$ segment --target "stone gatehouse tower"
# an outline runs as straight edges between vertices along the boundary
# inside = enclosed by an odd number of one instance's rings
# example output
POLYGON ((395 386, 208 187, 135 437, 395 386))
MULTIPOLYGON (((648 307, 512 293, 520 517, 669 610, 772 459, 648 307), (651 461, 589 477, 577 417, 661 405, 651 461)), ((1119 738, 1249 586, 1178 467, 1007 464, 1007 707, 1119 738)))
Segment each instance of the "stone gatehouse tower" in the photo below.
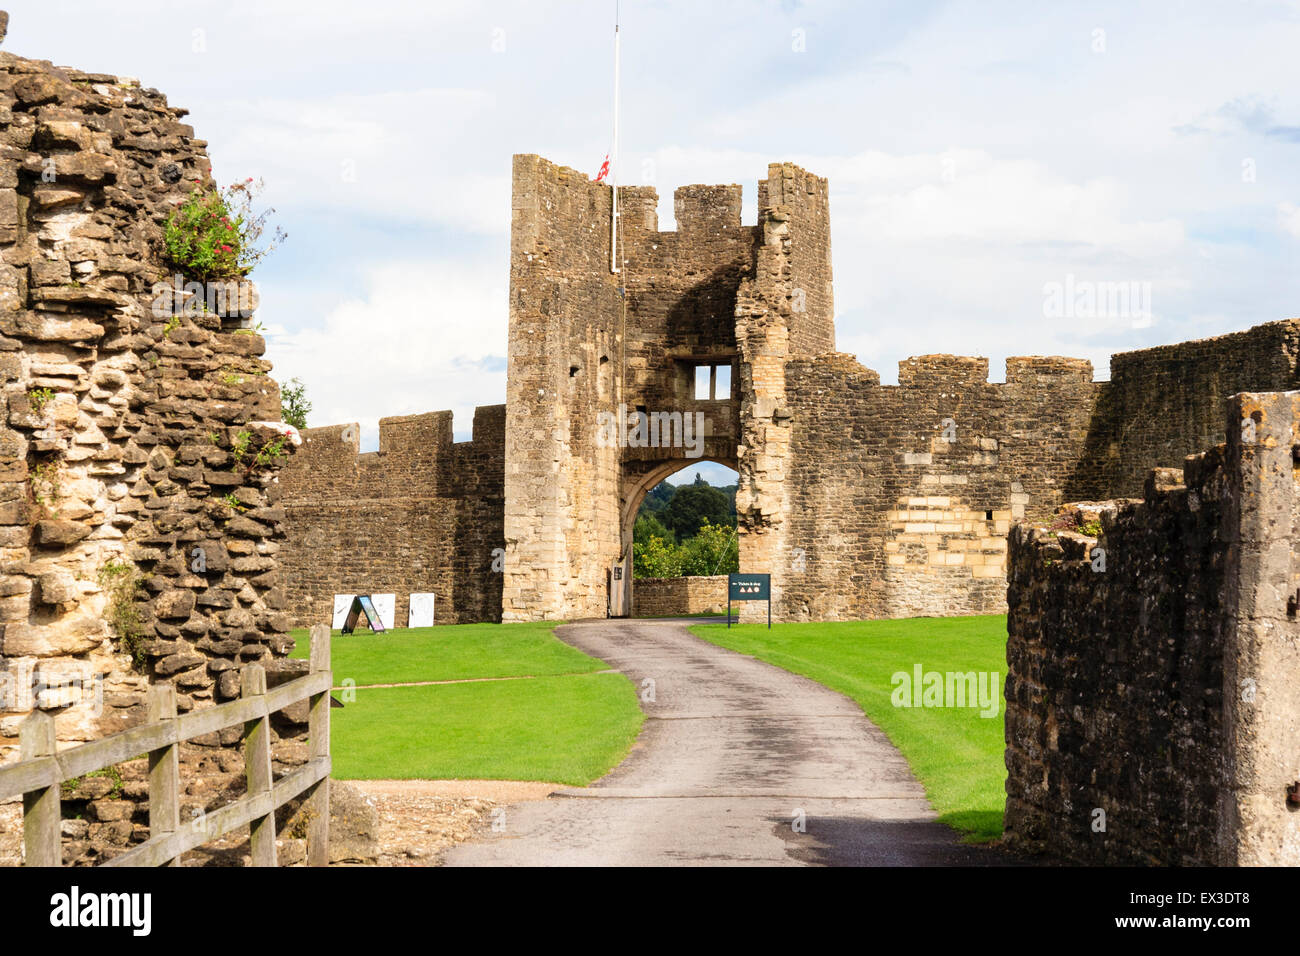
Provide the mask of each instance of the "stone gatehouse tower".
POLYGON ((759 224, 741 225, 741 186, 688 186, 675 191, 676 232, 657 230, 657 192, 648 186, 621 190, 617 274, 610 269, 611 188, 530 154, 515 157, 510 284, 510 328, 505 443, 503 620, 623 615, 630 609, 632 524, 645 492, 674 472, 699 460, 712 460, 740 471, 738 504, 747 567, 764 568, 778 552, 784 508, 780 490, 788 435, 783 376, 785 361, 834 348, 827 182, 792 165, 773 165, 759 187, 759 224), (611 442, 611 422, 633 433, 611 442), (696 386, 706 378, 713 384, 707 395, 696 386), (645 431, 637 441, 638 413, 645 431))

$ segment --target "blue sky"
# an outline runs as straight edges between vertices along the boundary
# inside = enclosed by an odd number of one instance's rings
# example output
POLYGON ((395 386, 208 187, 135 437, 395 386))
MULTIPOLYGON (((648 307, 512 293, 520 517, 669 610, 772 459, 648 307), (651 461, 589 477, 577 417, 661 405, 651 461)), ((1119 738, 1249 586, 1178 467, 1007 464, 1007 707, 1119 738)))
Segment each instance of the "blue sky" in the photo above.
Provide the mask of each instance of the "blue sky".
MULTIPOLYGON (((1063 354, 1090 358, 1102 378, 1111 352, 1223 333, 1300 313, 1300 92, 1294 68, 1300 43, 1300 0, 1185 3, 714 2, 623 0, 622 180, 659 187, 661 228, 672 228, 672 189, 694 181, 742 183, 745 222, 755 221, 755 185, 770 161, 793 161, 830 178, 838 346, 894 382, 899 359, 932 352, 988 355, 996 382, 1008 354, 1063 354), (1150 292, 1150 314, 1053 317, 1044 308, 1046 287, 1065 280, 1138 284, 1150 292)), ((452 408, 458 437, 468 437, 473 406, 504 401, 510 156, 528 151, 595 173, 610 143, 613 2, 365 2, 12 1, 7 51, 88 69, 134 76, 188 109, 221 181, 260 175, 289 239, 256 274, 277 377, 301 376, 315 405, 312 424, 359 421, 371 447, 380 416, 452 408)))

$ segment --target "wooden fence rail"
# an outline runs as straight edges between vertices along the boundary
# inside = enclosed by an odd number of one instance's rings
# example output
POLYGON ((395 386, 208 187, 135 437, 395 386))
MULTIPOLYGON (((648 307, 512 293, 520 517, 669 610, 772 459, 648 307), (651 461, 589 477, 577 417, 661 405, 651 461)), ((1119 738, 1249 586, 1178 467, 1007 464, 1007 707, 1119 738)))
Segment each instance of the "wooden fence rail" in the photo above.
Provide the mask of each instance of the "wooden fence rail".
POLYGON ((329 749, 330 667, 330 629, 326 624, 312 627, 309 674, 268 690, 264 668, 255 663, 244 666, 240 699, 178 716, 173 684, 155 684, 148 689, 146 723, 126 731, 59 751, 56 745, 54 718, 36 710, 23 721, 20 734, 20 762, 0 769, 0 800, 23 795, 25 866, 60 866, 62 862, 60 790, 62 782, 147 754, 149 781, 149 838, 108 861, 104 866, 178 866, 184 853, 249 824, 252 865, 276 866, 275 809, 306 792, 307 864, 319 867, 328 863, 330 753, 329 749), (179 744, 242 723, 248 793, 235 801, 182 826, 179 819, 179 744), (269 715, 306 698, 309 702, 310 760, 278 780, 272 778, 269 715))

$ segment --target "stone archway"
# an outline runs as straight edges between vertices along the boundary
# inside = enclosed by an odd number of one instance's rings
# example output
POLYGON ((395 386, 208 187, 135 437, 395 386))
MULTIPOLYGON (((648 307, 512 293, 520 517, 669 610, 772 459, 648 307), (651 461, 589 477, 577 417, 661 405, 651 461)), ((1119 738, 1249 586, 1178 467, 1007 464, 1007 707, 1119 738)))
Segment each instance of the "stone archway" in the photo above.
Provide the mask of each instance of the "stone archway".
POLYGON ((621 481, 620 508, 621 555, 619 564, 623 569, 624 586, 621 590, 622 606, 616 610, 611 600, 610 617, 628 617, 631 613, 634 583, 632 575, 633 533, 637 513, 650 490, 675 473, 706 462, 720 465, 738 473, 737 460, 720 457, 701 457, 697 458, 677 458, 656 462, 644 462, 648 467, 632 469, 625 466, 621 481))

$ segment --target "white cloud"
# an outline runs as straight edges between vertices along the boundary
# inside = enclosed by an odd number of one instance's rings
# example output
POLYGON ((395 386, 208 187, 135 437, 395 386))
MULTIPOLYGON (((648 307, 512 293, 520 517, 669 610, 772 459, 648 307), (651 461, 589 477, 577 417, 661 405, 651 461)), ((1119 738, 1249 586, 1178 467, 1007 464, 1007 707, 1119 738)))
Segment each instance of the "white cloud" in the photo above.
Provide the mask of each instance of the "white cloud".
POLYGON ((304 209, 328 209, 354 217, 368 217, 392 223, 435 225, 481 233, 504 232, 509 222, 510 156, 484 156, 485 148, 448 148, 448 142, 470 142, 476 129, 486 128, 497 103, 494 95, 480 91, 453 89, 421 89, 364 95, 349 94, 309 99, 232 100, 222 104, 214 117, 219 148, 214 148, 214 172, 221 182, 228 167, 241 176, 250 170, 268 181, 268 197, 277 204, 304 209))
MULTIPOLYGON (((469 434, 475 406, 504 402, 507 301, 503 268, 411 260, 391 263, 368 270, 364 296, 340 302, 325 313, 322 322, 289 333, 272 327, 268 335, 268 357, 274 362, 276 379, 301 378, 314 407, 308 424, 315 426, 360 421, 366 447, 374 447, 379 418, 448 409, 455 413, 454 429, 460 436, 469 434)), ((263 290, 263 313, 274 314, 281 304, 274 293, 263 290)))
POLYGON ((1278 217, 1281 228, 1290 235, 1300 238, 1300 206, 1289 202, 1282 202, 1278 208, 1278 217))

